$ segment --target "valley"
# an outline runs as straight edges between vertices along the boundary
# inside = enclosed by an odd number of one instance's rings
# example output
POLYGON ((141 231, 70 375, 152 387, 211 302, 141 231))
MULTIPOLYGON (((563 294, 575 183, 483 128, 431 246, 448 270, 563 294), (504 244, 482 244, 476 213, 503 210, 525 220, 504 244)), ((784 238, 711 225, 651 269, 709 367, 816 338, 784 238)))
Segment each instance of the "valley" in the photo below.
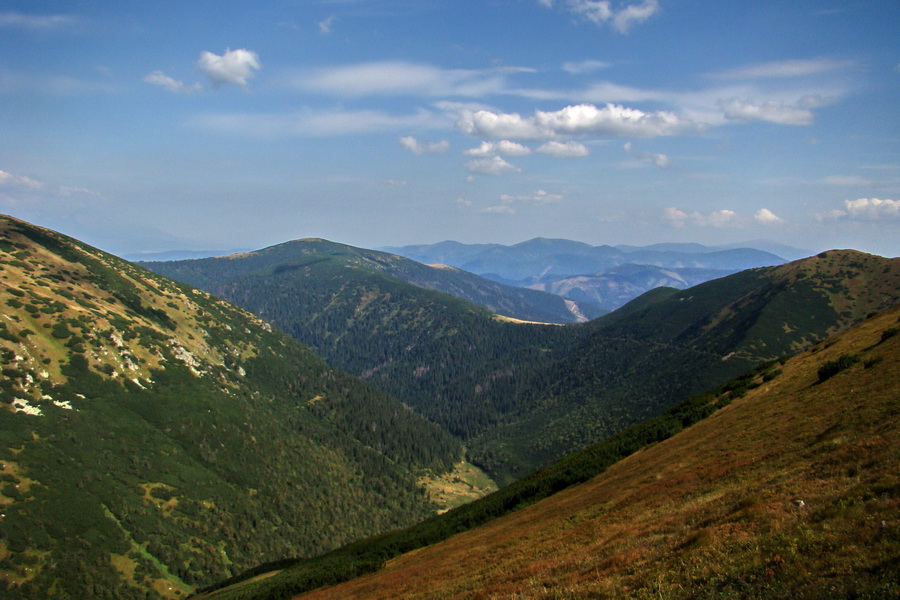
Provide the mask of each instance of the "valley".
MULTIPOLYGON (((223 598, 275 598, 382 569, 384 562, 501 518, 507 519, 588 480, 639 450, 734 406, 768 382, 780 382, 796 352, 811 352, 813 363, 831 355, 831 338, 900 303, 900 261, 839 249, 785 264, 746 270, 682 290, 659 286, 606 315, 581 324, 549 324, 541 318, 562 297, 521 295, 453 269, 428 267, 392 255, 311 239, 221 258, 147 264, 155 273, 49 230, 4 216, 0 243, 3 373, 0 418, 3 517, 0 521, 0 584, 11 599, 50 593, 75 598, 86 588, 119 598, 182 598, 202 588, 223 598), (471 303, 473 294, 490 304, 516 307, 523 319, 471 303)), ((887 373, 887 386, 896 383, 887 349, 894 348, 884 316, 878 326, 886 341, 857 352, 850 373, 887 373)))

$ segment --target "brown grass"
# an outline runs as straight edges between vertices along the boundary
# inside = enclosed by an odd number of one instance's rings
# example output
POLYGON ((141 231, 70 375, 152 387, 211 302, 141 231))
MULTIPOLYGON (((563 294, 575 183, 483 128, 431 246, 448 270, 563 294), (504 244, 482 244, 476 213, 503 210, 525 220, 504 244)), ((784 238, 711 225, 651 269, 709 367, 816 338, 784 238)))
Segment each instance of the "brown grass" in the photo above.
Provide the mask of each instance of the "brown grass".
POLYGON ((782 374, 685 432, 616 464, 602 475, 523 510, 429 548, 397 558, 376 574, 302 596, 311 599, 473 598, 490 599, 756 597, 817 598, 849 596, 897 597, 897 566, 900 555, 899 491, 900 483, 900 440, 897 435, 900 410, 900 335, 879 344, 881 331, 898 325, 899 309, 893 309, 784 364, 782 374), (818 385, 817 368, 845 353, 860 353, 864 361, 818 385))

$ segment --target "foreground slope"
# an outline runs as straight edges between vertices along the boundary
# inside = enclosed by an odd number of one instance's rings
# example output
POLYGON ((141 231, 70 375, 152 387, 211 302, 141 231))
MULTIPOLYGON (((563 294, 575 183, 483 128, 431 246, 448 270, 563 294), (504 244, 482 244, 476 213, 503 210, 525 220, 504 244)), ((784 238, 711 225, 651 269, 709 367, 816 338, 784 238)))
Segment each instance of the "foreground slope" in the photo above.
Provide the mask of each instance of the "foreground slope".
POLYGON ((382 392, 331 369, 300 344, 254 316, 194 288, 171 281, 54 232, 3 216, 0 221, 0 352, 3 367, 0 388, 0 596, 6 598, 178 598, 199 586, 274 557, 312 555, 364 536, 419 520, 435 510, 415 482, 424 470, 445 471, 460 457, 459 443, 382 392))
MULTIPOLYGON (((376 573, 298 597, 313 600, 339 599, 534 598, 890 598, 900 593, 900 334, 900 307, 880 314, 756 377, 746 389, 728 392, 733 402, 685 431, 620 461, 602 474, 533 505, 435 545, 395 558, 376 573)), ((242 597, 235 588, 229 598, 278 597, 253 595, 248 585, 242 597)))

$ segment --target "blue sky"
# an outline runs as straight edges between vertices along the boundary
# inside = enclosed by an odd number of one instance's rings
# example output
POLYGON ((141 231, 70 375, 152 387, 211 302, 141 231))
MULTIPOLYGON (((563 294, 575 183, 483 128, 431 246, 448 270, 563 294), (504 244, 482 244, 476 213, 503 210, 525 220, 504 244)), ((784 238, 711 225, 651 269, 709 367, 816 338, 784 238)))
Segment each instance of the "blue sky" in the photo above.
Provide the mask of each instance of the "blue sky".
POLYGON ((457 241, 515 243, 540 236, 603 244, 646 244, 677 241, 716 245, 762 238, 814 250, 847 246, 894 257, 900 250, 900 2, 886 1, 512 0, 331 0, 258 3, 210 2, 96 2, 0 2, 0 212, 56 229, 115 253, 185 249, 255 248, 303 237, 319 237, 364 247, 457 241))

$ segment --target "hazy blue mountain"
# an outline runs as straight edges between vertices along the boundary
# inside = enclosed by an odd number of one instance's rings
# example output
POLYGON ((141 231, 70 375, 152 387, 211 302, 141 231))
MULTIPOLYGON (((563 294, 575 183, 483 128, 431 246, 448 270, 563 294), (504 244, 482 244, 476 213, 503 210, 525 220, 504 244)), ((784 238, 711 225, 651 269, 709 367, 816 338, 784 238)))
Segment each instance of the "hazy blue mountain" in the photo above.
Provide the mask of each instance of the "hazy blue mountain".
POLYGON ((436 245, 393 248, 394 253, 428 263, 439 261, 478 274, 488 275, 495 280, 526 286, 536 282, 537 278, 552 275, 563 277, 594 274, 618 266, 631 263, 670 268, 716 269, 731 272, 752 268, 781 264, 786 261, 778 255, 752 248, 713 248, 695 244, 658 244, 644 247, 626 246, 596 246, 564 239, 535 238, 515 245, 468 246, 447 242, 436 245), (445 248, 452 248, 454 252, 446 252, 445 248))
POLYGON ((552 293, 577 301, 592 303, 608 311, 613 311, 649 290, 660 287, 683 289, 714 279, 732 274, 737 270, 686 268, 668 268, 644 264, 633 264, 629 263, 611 268, 592 275, 583 275, 560 278, 549 275, 541 277, 526 287, 552 293))

